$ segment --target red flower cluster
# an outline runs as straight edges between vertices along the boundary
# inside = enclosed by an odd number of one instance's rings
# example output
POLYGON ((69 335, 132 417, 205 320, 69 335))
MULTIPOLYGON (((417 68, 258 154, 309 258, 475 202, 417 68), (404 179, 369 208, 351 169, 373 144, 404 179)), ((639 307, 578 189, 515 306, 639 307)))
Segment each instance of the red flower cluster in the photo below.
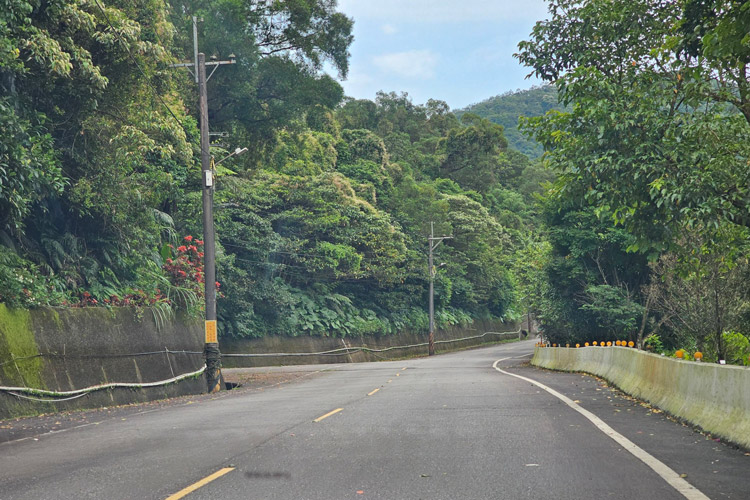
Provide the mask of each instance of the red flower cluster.
POLYGON ((79 303, 69 304, 72 307, 87 307, 94 306, 98 305, 98 302, 89 292, 85 291, 81 294, 81 297, 79 303))
POLYGON ((176 249, 172 247, 175 254, 174 258, 168 259, 163 267, 173 284, 191 289, 197 293, 202 294, 203 289, 202 285, 204 281, 202 242, 189 235, 183 239, 187 244, 180 245, 176 249))
POLYGON ((104 299, 101 303, 96 299, 87 291, 82 292, 79 301, 74 303, 64 302, 64 306, 76 308, 89 307, 102 305, 120 307, 147 307, 152 306, 158 303, 164 303, 171 304, 170 300, 158 289, 152 295, 142 290, 138 289, 126 294, 121 297, 117 295, 112 295, 108 298, 104 299))
MULTIPOLYGON (((189 235, 184 237, 184 244, 177 247, 178 248, 171 247, 174 253, 174 258, 168 259, 163 267, 173 284, 181 287, 190 289, 200 298, 204 297, 204 288, 205 278, 203 262, 204 253, 203 250, 203 241, 189 235)), ((220 284, 216 282, 217 291, 220 284)))
POLYGON ((116 306, 127 306, 146 307, 155 305, 157 303, 164 303, 171 304, 171 302, 158 288, 152 296, 142 290, 139 289, 125 295, 121 298, 116 295, 112 295, 109 299, 105 299, 104 302, 109 305, 116 306))
MULTIPOLYGON (((203 241, 189 235, 184 237, 184 244, 177 247, 169 244, 172 254, 172 258, 168 258, 162 267, 173 285, 192 290, 201 303, 204 296, 204 285, 205 279, 203 263, 203 241)), ((127 292, 124 296, 113 295, 99 303, 88 291, 81 292, 77 302, 62 302, 66 307, 89 307, 102 305, 124 307, 145 307, 152 306, 158 303, 172 303, 168 297, 158 288, 153 294, 139 289, 127 292)), ((217 293, 220 287, 220 283, 216 282, 217 293)))

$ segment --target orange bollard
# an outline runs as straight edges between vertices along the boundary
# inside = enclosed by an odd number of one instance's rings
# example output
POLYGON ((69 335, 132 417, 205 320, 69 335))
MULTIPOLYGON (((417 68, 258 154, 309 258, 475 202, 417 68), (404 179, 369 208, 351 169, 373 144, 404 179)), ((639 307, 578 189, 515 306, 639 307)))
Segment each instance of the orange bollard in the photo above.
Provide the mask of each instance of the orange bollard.
POLYGON ((683 359, 684 357, 684 351, 681 349, 680 349, 675 352, 675 356, 679 359, 683 359))
POLYGON ((585 342, 584 346, 585 344, 585 348, 586 347, 590 346, 589 342, 585 342))
POLYGON ((699 351, 696 351, 694 355, 694 359, 699 362, 702 361, 703 355, 703 353, 699 351))
POLYGON ((631 348, 635 346, 635 343, 633 341, 629 341, 628 343, 628 347, 632 347, 631 348))

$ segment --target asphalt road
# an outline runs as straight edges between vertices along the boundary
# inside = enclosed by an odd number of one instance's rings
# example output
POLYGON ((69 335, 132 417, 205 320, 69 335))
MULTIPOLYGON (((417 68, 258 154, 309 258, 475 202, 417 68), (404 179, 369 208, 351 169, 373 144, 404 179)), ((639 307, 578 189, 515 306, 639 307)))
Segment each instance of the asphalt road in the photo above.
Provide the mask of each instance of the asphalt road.
MULTIPOLYGON (((0 444, 0 500, 33 499, 368 499, 617 499, 750 498, 746 481, 750 467, 750 456, 667 418, 663 413, 628 398, 592 377, 548 372, 524 365, 533 349, 533 340, 427 358, 388 362, 319 367, 319 372, 263 390, 241 390, 189 400, 98 421, 0 444), (633 445, 636 452, 604 433, 589 419, 541 387, 511 375, 532 379, 567 396, 574 406, 585 408, 633 445), (679 479, 683 492, 668 481, 670 473, 679 479), (649 465, 643 454, 664 467, 649 465)), ((308 371, 294 367, 267 371, 308 371)))

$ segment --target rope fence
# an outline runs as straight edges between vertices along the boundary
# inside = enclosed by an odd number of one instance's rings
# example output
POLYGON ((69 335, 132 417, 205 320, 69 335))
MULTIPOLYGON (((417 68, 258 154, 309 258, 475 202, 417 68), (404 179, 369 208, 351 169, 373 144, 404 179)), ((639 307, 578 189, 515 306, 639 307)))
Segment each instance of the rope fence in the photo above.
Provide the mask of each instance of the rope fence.
MULTIPOLYGON (((206 369, 205 363, 199 370, 156 382, 140 383, 107 383, 70 391, 54 391, 25 387, 18 387, 0 386, 0 392, 5 392, 19 398, 41 402, 60 402, 80 398, 94 391, 118 388, 143 388, 167 385, 189 378, 201 375, 206 369), (39 398, 34 396, 46 396, 47 399, 39 398)), ((222 354, 222 357, 233 358, 290 357, 323 356, 338 356, 347 355, 358 352, 377 353, 428 346, 428 342, 400 346, 393 346, 382 348, 371 348, 364 346, 349 346, 331 350, 316 352, 286 353, 232 353, 222 354)), ((29 356, 16 357, 11 354, 12 359, 0 363, 0 367, 12 363, 39 358, 90 359, 137 357, 167 354, 167 360, 170 354, 197 355, 203 355, 203 351, 171 350, 165 347, 165 350, 123 354, 83 355, 51 353, 41 353, 29 356)), ((484 332, 483 334, 461 338, 435 341, 435 344, 447 344, 479 339, 494 335, 517 335, 521 333, 520 329, 513 332, 484 332)))
MULTIPOLYGON (((394 350, 405 349, 428 346, 428 342, 421 343, 402 346, 393 346, 380 349, 370 348, 363 346, 353 346, 318 352, 296 353, 228 353, 222 354, 222 357, 235 357, 240 358, 263 357, 325 356, 335 356, 346 355, 359 352, 381 353, 394 350)), ((446 344, 483 338, 489 335, 506 335, 510 334, 517 335, 521 333, 520 329, 514 332, 486 332, 479 335, 455 339, 435 341, 435 344, 446 344)))
POLYGON ((0 391, 6 392, 20 398, 42 402, 56 402, 65 401, 82 397, 94 391, 118 388, 142 388, 162 386, 177 382, 188 378, 200 376, 205 370, 205 365, 201 368, 193 372, 184 374, 160 381, 143 383, 109 383, 92 386, 82 389, 67 391, 53 391, 23 387, 14 387, 0 386, 0 391), (24 393, 42 396, 54 397, 59 399, 44 399, 26 396, 18 393, 24 393))

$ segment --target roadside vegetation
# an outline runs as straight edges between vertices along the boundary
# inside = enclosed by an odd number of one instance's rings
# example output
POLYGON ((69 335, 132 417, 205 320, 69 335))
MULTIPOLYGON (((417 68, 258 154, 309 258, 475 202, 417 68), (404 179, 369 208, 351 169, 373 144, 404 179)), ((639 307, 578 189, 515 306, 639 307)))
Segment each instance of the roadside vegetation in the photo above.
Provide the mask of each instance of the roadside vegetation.
POLYGON ((523 155, 508 148, 502 127, 468 112, 458 119, 441 100, 415 105, 406 94, 380 93, 375 101, 348 99, 334 79, 320 71, 325 61, 343 76, 347 73, 352 21, 336 11, 334 2, 319 0, 264 3, 229 0, 214 3, 149 0, 40 3, 16 0, 1 14, 0 75, 3 88, 0 187, 0 301, 14 307, 71 307, 120 306, 183 309, 199 316, 203 301, 199 144, 195 83, 186 71, 169 66, 192 56, 192 15, 198 16, 201 51, 224 58, 234 53, 238 64, 217 70, 209 82, 210 129, 227 133, 211 147, 217 163, 238 146, 250 151, 218 165, 215 204, 218 263, 220 333, 224 336, 391 334, 406 329, 427 330, 427 236, 434 221, 436 234, 454 236, 437 251, 436 316, 438 325, 466 324, 477 318, 514 319, 521 309, 512 268, 517 251, 530 245, 536 214, 531 195, 542 189, 528 177, 545 175, 523 155))
POLYGON ((200 316, 203 302, 199 141, 195 84, 190 74, 169 65, 192 57, 192 16, 198 16, 201 52, 224 59, 233 53, 238 64, 221 67, 208 82, 211 131, 227 133, 210 148, 218 163, 239 146, 250 151, 218 164, 215 198, 220 336, 387 334, 427 328, 427 237, 433 222, 436 235, 452 235, 436 253, 436 317, 438 326, 469 323, 476 318, 517 319, 532 313, 546 338, 558 345, 628 339, 662 352, 704 352, 704 360, 748 364, 750 323, 748 232, 750 208, 750 89, 747 78, 749 10, 736 2, 550 1, 550 15, 519 46, 518 59, 549 85, 506 94, 454 113, 439 99, 416 105, 406 94, 380 92, 374 101, 349 99, 323 65, 346 76, 353 23, 329 0, 293 0, 288 2, 117 0, 39 2, 12 0, 0 15, 0 301, 12 307, 153 307, 167 315, 179 308, 200 316))
POLYGON ((748 289, 748 228, 750 224, 750 145, 750 90, 748 78, 750 10, 745 2, 683 0, 678 2, 640 1, 585 2, 551 0, 549 20, 537 23, 528 40, 519 43, 518 59, 538 77, 553 84, 567 110, 525 120, 522 127, 546 148, 545 164, 558 175, 541 203, 550 246, 534 305, 548 338, 559 344, 624 337, 671 352, 679 348, 703 352, 706 360, 748 364, 747 338, 750 316, 748 289))

